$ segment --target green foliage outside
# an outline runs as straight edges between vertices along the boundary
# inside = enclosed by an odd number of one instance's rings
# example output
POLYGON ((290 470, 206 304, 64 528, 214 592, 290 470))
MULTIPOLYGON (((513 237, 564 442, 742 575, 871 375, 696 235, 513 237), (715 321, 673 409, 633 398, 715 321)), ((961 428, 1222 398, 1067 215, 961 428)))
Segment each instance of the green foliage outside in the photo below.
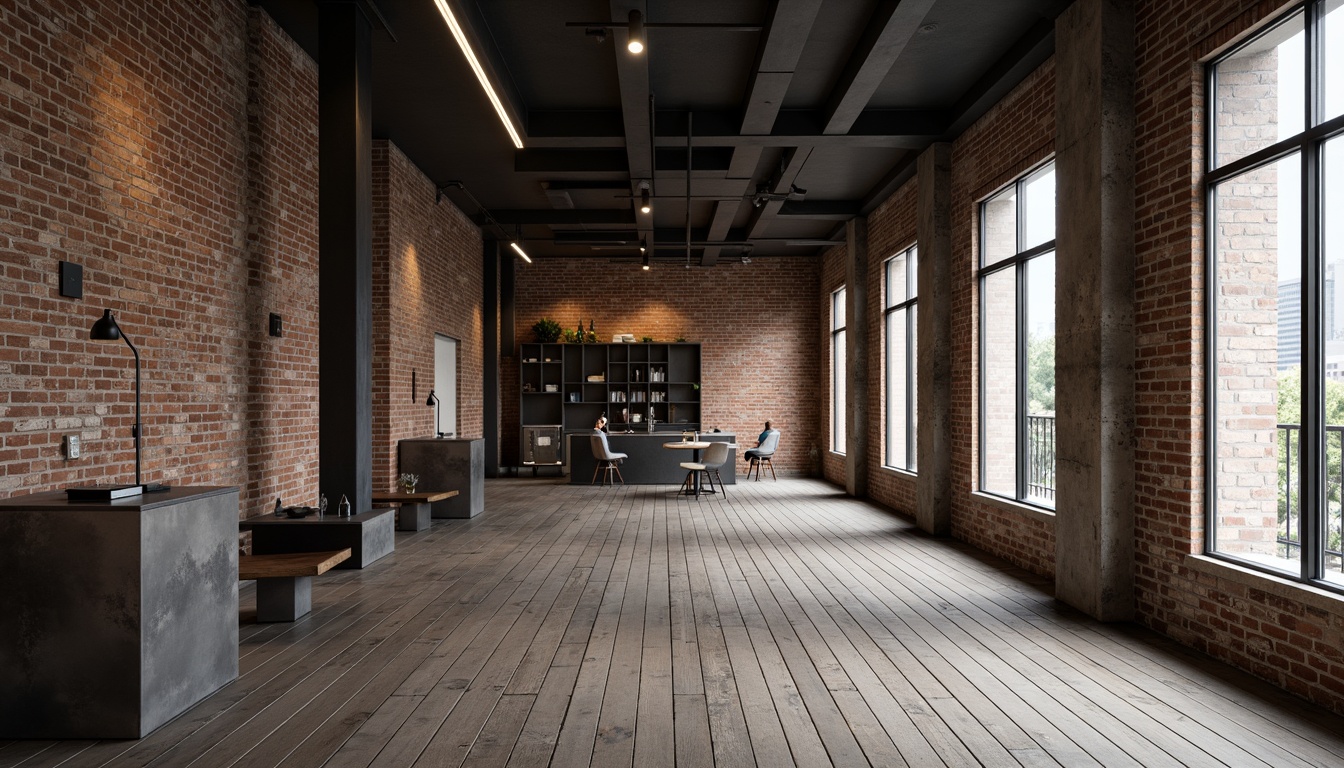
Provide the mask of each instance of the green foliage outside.
POLYGON ((1028 387, 1028 414, 1033 415, 1053 415, 1055 411, 1055 339, 1053 334, 1040 339, 1029 333, 1027 345, 1028 387))
MULTIPOLYGON (((1300 542, 1300 477, 1301 433, 1299 429, 1278 429, 1277 433, 1278 509, 1279 536, 1300 542), (1290 506, 1294 519, 1292 531, 1286 530, 1290 506)), ((1336 551, 1341 550, 1341 461, 1344 456, 1344 433, 1327 430, 1326 439, 1325 495, 1327 515, 1326 549, 1336 551)), ((1300 366, 1278 372, 1277 387, 1277 420, 1280 425, 1300 426, 1302 417, 1301 396, 1302 383, 1300 366)), ((1325 421, 1328 426, 1344 426, 1344 383, 1326 379, 1325 384, 1325 421)), ((1296 552, 1284 554, 1295 556, 1296 552)))

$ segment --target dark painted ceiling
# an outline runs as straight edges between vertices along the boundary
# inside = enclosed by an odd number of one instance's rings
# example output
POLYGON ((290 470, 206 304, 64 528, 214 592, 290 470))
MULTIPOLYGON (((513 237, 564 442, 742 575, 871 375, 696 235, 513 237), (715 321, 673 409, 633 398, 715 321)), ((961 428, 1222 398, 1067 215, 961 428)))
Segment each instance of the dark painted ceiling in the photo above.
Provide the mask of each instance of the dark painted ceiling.
MULTIPOLYGON (((844 220, 871 210, 913 173, 916 155, 931 142, 953 138, 1053 52, 1053 21, 1069 0, 448 0, 520 127, 525 149, 515 150, 433 0, 361 0, 374 18, 374 135, 391 140, 457 204, 496 237, 513 237, 519 231, 534 257, 595 256, 637 258, 641 239, 654 243, 655 260, 712 264, 721 259, 813 254, 843 237, 844 220), (624 46, 630 9, 639 9, 648 25, 645 53, 633 55, 624 46), (640 181, 652 183, 653 214, 638 214, 640 181), (601 38, 589 25, 609 25, 601 38), (500 225, 486 223, 483 205, 500 225)), ((256 0, 311 54, 317 56, 317 0, 256 0)))

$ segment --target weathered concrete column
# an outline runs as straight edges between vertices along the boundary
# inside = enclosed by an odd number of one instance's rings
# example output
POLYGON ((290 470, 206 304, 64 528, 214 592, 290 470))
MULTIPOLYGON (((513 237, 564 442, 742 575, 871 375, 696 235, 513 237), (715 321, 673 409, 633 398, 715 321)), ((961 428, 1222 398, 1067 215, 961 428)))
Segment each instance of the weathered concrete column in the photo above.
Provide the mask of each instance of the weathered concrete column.
POLYGON ((1057 20, 1056 43, 1057 194, 1056 363, 1057 442, 1056 469, 1056 597, 1100 620, 1127 620, 1133 615, 1134 503, 1134 21, 1132 0, 1078 0, 1057 20))
POLYGON ((372 474, 372 201, 371 30, 369 21, 356 3, 320 3, 319 8, 320 40, 319 67, 319 482, 333 509, 342 494, 347 495, 355 513, 371 510, 372 474))
POLYGON ((951 143, 937 143, 925 150, 918 159, 917 237, 918 241, 917 397, 917 500, 916 517, 919 528, 931 534, 943 536, 951 534, 951 432, 950 421, 952 360, 951 347, 952 263, 951 240, 951 143))
POLYGON ((846 302, 846 368, 845 375, 846 397, 846 454, 845 465, 846 493, 856 497, 866 497, 868 493, 869 424, 870 420, 868 370, 869 345, 867 296, 868 266, 868 232, 866 218, 856 217, 847 223, 846 302))

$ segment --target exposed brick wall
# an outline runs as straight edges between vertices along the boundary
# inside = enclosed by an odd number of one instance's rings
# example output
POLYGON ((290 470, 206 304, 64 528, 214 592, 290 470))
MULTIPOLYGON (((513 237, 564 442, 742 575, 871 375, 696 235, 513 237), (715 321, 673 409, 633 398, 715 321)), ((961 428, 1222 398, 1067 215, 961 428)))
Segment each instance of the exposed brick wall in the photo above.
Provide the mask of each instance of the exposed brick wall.
POLYGON ((480 230, 449 199, 436 203, 435 186, 395 145, 383 140, 374 142, 374 365, 373 388, 374 414, 374 488, 393 490, 397 474, 397 446, 400 439, 431 436, 434 432, 434 408, 423 405, 434 385, 435 333, 458 339, 456 425, 443 421, 441 428, 467 438, 482 437, 483 339, 483 313, 482 240, 480 230), (412 393, 412 371, 416 371, 416 389, 412 393))
POLYGON ((109 307, 141 352, 143 370, 144 476, 181 485, 240 485, 245 510, 264 496, 306 489, 302 457, 312 453, 305 380, 312 349, 314 320, 301 279, 313 262, 314 195, 306 193, 315 176, 313 132, 295 131, 315 113, 315 70, 264 16, 252 21, 244 2, 19 2, 0 6, 0 137, 5 153, 0 169, 0 250, 5 278, 0 285, 0 495, 56 489, 72 483, 126 481, 133 474, 133 365, 125 345, 88 341, 89 327, 109 307), (85 266, 85 297, 78 301, 58 296, 57 261, 65 259, 85 266), (279 341, 266 337, 266 312, 283 310, 291 333, 279 341), (61 459, 61 434, 81 434, 85 455, 74 462, 61 459), (261 480, 269 461, 290 462, 282 481, 261 480))
POLYGON ((318 357, 318 227, 318 206, 316 194, 295 194, 300 190, 316 190, 318 173, 317 68, 311 58, 260 9, 250 9, 250 38, 248 179, 247 282, 246 290, 249 367, 246 412, 247 482, 240 502, 245 515, 264 513, 277 496, 292 503, 312 503, 318 494, 318 357), (270 337, 266 331, 272 311, 283 318, 283 337, 270 337))
POLYGON ((1191 567, 1187 557, 1204 547, 1204 325, 1204 233, 1202 186, 1204 111, 1203 60, 1273 16, 1283 3, 1224 0, 1141 1, 1137 3, 1136 278, 1136 585, 1139 620, 1181 642, 1227 661, 1335 711, 1344 713, 1344 609, 1338 601, 1292 599, 1291 592, 1267 583, 1263 589, 1191 567))
MULTIPOLYGON (((603 259, 550 260, 517 265, 516 298, 517 335, 512 348, 515 362, 518 343, 535 341, 530 327, 543 315, 568 327, 593 321, 599 340, 609 342, 614 333, 625 332, 669 342, 677 337, 702 342, 702 425, 734 431, 750 447, 767 419, 783 434, 774 463, 778 472, 800 473, 808 468, 808 447, 821 441, 816 409, 823 376, 814 342, 820 330, 814 300, 817 282, 816 262, 805 258, 759 258, 749 264, 723 263, 709 269, 658 266, 646 273, 636 264, 613 263, 603 259)), ((502 398, 514 414, 500 439, 517 456, 519 383, 516 362, 502 374, 502 398)))
POLYGON ((953 265, 952 322, 952 515, 953 535, 1038 574, 1054 575, 1054 525, 984 499, 975 492, 979 487, 979 359, 980 299, 977 279, 979 203, 1048 158, 1053 151, 1055 79, 1052 57, 954 142, 952 156, 951 200, 953 265))
POLYGON ((883 467, 886 454, 886 396, 887 340, 884 317, 885 293, 885 267, 888 259, 916 244, 917 228, 918 181, 914 178, 904 184, 868 216, 869 269, 868 274, 868 308, 864 319, 869 325, 870 348, 874 353, 869 368, 868 413, 872 415, 868 425, 869 461, 869 497, 910 516, 915 515, 917 486, 915 478, 910 474, 883 467))

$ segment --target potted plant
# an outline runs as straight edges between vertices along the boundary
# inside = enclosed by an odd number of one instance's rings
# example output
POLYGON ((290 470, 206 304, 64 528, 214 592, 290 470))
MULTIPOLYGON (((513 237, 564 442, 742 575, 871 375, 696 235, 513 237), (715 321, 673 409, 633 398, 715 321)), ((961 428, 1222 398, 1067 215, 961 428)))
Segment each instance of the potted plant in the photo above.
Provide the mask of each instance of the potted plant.
POLYGON ((555 343, 560 339, 562 332, 562 328, 558 322, 549 318, 543 317, 531 327, 539 343, 555 343))
POLYGON ((418 483, 419 476, 411 473, 403 473, 398 478, 398 485, 401 491, 406 494, 413 494, 418 483))

